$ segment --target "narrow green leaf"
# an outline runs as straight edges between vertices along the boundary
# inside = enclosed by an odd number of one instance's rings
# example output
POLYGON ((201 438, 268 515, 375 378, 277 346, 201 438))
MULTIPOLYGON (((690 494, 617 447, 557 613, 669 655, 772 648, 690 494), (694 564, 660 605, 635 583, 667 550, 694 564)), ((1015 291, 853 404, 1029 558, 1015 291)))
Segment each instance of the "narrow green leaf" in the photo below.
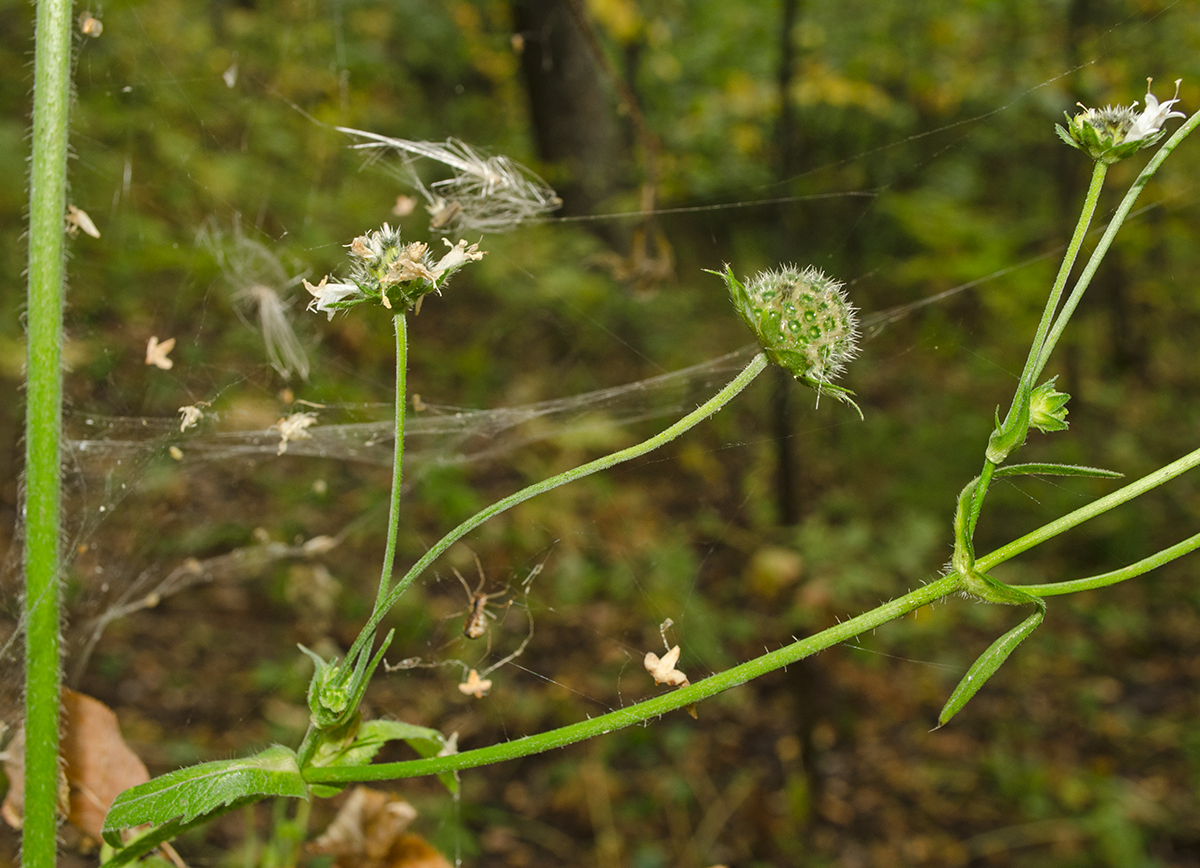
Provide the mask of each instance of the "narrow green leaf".
POLYGON ((1027 463, 999 467, 995 472, 995 477, 1000 477, 1024 475, 1045 475, 1068 476, 1095 478, 1121 478, 1125 475, 1115 471, 1087 466, 1050 463, 1027 463))
POLYGON ((938 726, 944 726, 975 694, 999 668, 1022 641, 1030 635, 1042 621, 1045 615, 1045 604, 1038 600, 1036 609, 1028 618, 996 640, 974 663, 955 689, 939 715, 938 726))
POLYGON ((105 819, 103 837, 113 847, 121 846, 120 830, 148 823, 160 825, 176 820, 183 824, 249 797, 253 800, 269 796, 286 796, 308 799, 308 791, 299 769, 294 752, 282 746, 274 746, 252 757, 205 763, 172 772, 125 791, 118 796, 105 819))

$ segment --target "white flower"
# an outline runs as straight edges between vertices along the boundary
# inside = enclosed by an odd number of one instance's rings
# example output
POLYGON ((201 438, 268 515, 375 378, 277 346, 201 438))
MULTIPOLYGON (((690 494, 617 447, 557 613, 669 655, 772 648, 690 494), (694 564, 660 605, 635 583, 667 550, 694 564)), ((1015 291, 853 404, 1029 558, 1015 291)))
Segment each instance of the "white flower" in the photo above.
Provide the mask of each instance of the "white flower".
POLYGON ((1146 106, 1143 112, 1138 116, 1122 141, 1122 144, 1144 140, 1157 134, 1165 121, 1173 117, 1185 117, 1184 113, 1170 110, 1173 105, 1179 101, 1178 95, 1181 79, 1176 81, 1176 90, 1174 98, 1159 105, 1158 99, 1149 91, 1149 83, 1153 80, 1148 80, 1148 90, 1146 96, 1146 106))
POLYGON ((327 284, 328 277, 323 277, 318 285, 312 285, 305 279, 303 284, 313 297, 308 309, 327 313, 330 321, 337 309, 333 305, 361 291, 355 284, 327 284))
POLYGON ((175 338, 170 338, 160 343, 155 335, 148 340, 145 359, 145 365, 153 365, 163 370, 170 370, 174 363, 168 356, 176 342, 175 338))
POLYGON ((461 240, 452 246, 448 239, 443 239, 444 243, 451 248, 431 270, 434 276, 434 281, 438 283, 444 275, 457 269, 471 261, 479 261, 485 256, 485 251, 479 251, 477 243, 468 246, 465 240, 461 240))

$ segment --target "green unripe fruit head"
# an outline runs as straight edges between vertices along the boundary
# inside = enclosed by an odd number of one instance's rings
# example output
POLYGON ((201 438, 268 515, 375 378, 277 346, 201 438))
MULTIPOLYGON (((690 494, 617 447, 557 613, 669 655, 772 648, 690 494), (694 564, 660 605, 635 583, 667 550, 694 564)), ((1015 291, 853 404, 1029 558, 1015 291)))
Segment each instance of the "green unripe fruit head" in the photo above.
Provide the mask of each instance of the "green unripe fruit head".
POLYGON ((801 269, 791 265, 759 273, 741 285, 728 267, 723 275, 735 307, 742 318, 754 333, 768 358, 791 373, 798 379, 818 389, 825 388, 842 373, 846 365, 857 353, 858 333, 855 308, 850 304, 842 290, 843 284, 828 277, 812 266, 801 269))

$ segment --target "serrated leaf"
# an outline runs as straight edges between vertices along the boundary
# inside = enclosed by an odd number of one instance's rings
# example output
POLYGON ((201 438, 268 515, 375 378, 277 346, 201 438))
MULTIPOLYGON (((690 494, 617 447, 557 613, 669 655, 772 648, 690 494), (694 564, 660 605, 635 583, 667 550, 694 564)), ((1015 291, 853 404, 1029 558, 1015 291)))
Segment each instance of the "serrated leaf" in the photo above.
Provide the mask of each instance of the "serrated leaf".
POLYGON ((995 470, 994 477, 1025 475, 1045 475, 1068 476, 1095 478, 1122 478, 1125 474, 1106 469, 1087 466, 1050 463, 1028 463, 1000 467, 995 470))
POLYGON ((944 726, 975 694, 1000 667, 1021 642, 1030 635, 1043 620, 1045 613, 1045 605, 1037 599, 1037 608, 1028 618, 996 640, 974 663, 952 693, 939 715, 938 726, 944 726))
POLYGON ((255 800, 270 796, 285 796, 308 799, 308 791, 299 769, 295 753, 283 746, 274 746, 254 756, 240 759, 209 762, 175 771, 124 791, 115 801, 104 822, 103 837, 113 847, 121 847, 120 830, 145 824, 162 825, 175 820, 183 824, 239 801, 250 799, 255 800))

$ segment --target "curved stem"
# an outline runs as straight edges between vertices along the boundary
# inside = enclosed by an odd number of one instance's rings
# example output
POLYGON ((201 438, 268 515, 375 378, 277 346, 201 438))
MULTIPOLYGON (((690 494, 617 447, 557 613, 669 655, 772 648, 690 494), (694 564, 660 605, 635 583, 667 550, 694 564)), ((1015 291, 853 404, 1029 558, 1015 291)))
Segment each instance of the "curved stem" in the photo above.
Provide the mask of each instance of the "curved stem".
POLYGON ((391 779, 427 775, 485 765, 538 753, 608 733, 664 714, 739 685, 866 632, 959 590, 962 580, 955 574, 950 574, 843 623, 690 685, 637 704, 601 716, 546 732, 479 749, 443 757, 356 767, 333 767, 304 769, 304 777, 311 783, 325 783, 391 779))
POLYGON ((759 352, 736 377, 708 401, 660 433, 642 442, 527 487, 485 508, 453 529, 425 553, 388 594, 381 607, 377 606, 361 635, 373 632, 386 612, 399 598, 416 577, 451 546, 472 530, 491 518, 524 501, 563 485, 648 453, 674 439, 718 411, 749 385, 768 363, 765 354, 759 352))
POLYGON ((1144 574, 1171 561, 1200 548, 1200 532, 1170 547, 1123 568, 1091 577, 1056 583, 1014 586, 1030 594, 1042 597, 1074 593, 1109 586, 1144 574))
POLYGON ((71 3, 67 0, 39 0, 36 7, 35 66, 29 219, 27 388, 26 392, 25 535, 25 776, 22 863, 33 868, 55 865, 56 851, 60 681, 60 592, 59 517, 61 501, 60 454, 62 399, 62 315, 64 299, 64 228, 70 77, 71 3))

